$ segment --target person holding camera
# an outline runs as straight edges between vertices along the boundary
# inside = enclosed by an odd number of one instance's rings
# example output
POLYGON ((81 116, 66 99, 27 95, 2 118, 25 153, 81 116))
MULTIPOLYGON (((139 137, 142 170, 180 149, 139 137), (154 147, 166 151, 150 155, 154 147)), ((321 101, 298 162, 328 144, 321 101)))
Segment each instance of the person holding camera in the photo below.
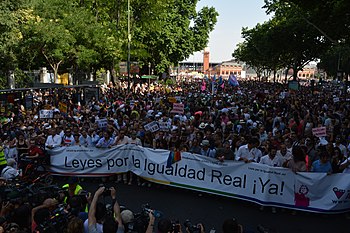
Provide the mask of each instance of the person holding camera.
POLYGON ((95 193, 93 198, 91 204, 88 214, 88 219, 84 222, 85 233, 124 233, 124 225, 123 227, 120 211, 120 207, 116 199, 116 191, 113 187, 108 189, 105 187, 100 187, 95 193), (110 216, 106 214, 106 209, 105 205, 97 201, 101 195, 106 195, 110 193, 112 199, 114 203, 113 208, 114 217, 113 214, 110 216))

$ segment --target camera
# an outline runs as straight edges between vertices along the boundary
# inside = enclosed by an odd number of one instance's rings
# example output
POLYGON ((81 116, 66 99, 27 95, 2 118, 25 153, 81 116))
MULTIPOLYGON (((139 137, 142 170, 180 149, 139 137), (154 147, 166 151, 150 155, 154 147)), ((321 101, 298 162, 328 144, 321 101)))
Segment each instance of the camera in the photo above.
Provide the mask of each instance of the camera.
POLYGON ((191 233, 199 233, 201 232, 201 228, 199 224, 193 225, 190 220, 186 220, 184 223, 184 225, 188 230, 191 233))
POLYGON ((61 204, 51 213, 51 217, 47 220, 40 224, 39 223, 35 230, 44 233, 53 233, 64 232, 65 229, 69 221, 70 213, 65 210, 65 206, 61 204))
POLYGON ((99 187, 105 187, 105 189, 103 193, 101 194, 105 197, 112 195, 111 194, 111 189, 106 187, 102 184, 100 184, 99 187))
POLYGON ((103 196, 111 196, 111 192, 110 188, 105 188, 104 193, 103 191, 103 196))
POLYGON ((176 233, 180 232, 179 220, 172 220, 171 223, 171 232, 176 233))

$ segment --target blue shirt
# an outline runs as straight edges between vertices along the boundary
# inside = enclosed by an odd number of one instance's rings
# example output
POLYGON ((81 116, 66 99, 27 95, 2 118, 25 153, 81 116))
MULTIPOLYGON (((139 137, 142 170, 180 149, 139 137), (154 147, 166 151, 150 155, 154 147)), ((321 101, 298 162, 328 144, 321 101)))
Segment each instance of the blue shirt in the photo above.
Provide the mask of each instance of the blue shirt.
POLYGON ((312 167, 311 171, 314 172, 322 172, 327 173, 332 172, 332 167, 330 162, 328 161, 325 163, 321 163, 321 161, 319 160, 317 160, 312 163, 312 167))

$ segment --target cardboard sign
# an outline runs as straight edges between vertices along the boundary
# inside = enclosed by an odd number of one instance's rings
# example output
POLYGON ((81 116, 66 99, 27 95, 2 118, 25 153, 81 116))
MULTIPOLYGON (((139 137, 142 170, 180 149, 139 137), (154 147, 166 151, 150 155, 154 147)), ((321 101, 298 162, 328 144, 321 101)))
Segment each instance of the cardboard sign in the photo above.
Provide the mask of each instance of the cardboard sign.
POLYGON ((323 137, 327 136, 326 131, 326 127, 319 127, 317 128, 313 128, 312 131, 313 135, 317 137, 323 137))
POLYGON ((160 121, 158 122, 160 130, 163 131, 170 131, 168 130, 172 127, 171 126, 170 122, 166 122, 160 121))
POLYGON ((68 109, 67 104, 62 102, 59 102, 58 107, 59 105, 59 111, 62 113, 67 113, 68 109))
POLYGON ((146 131, 155 132, 159 130, 159 126, 157 122, 153 121, 153 122, 146 124, 144 127, 146 131))
POLYGON ((97 123, 99 128, 102 129, 103 128, 107 128, 108 122, 109 121, 105 118, 101 119, 100 119, 95 122, 97 123))
POLYGON ((177 101, 175 97, 168 97, 168 101, 171 103, 176 103, 177 101))
POLYGON ((173 108, 171 112, 171 113, 182 114, 184 113, 184 104, 177 103, 173 103, 173 108))
POLYGON ((33 106, 33 96, 31 95, 27 95, 25 98, 25 106, 26 110, 32 110, 33 106))
POLYGON ((53 118, 53 115, 54 111, 52 110, 40 110, 39 113, 39 118, 44 119, 48 119, 53 118))

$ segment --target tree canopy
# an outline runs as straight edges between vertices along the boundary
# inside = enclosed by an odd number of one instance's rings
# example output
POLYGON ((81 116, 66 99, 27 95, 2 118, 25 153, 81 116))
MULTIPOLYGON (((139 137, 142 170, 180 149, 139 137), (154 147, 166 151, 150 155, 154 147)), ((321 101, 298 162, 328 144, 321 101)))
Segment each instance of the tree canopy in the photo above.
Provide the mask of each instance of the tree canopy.
MULTIPOLYGON (((2 69, 2 76, 6 76, 6 72, 18 68, 24 70, 32 70, 47 66, 53 68, 56 78, 59 71, 68 69, 74 72, 95 72, 100 69, 110 70, 113 75, 118 70, 119 62, 127 60, 127 0, 114 1, 106 0, 75 0, 71 1, 59 0, 5 0, 0 2, 0 28, 3 32, 0 36, 0 65, 2 69)), ((131 6, 131 61, 138 62, 141 66, 150 63, 157 74, 168 71, 169 67, 187 58, 196 51, 202 50, 208 44, 209 34, 214 28, 218 14, 214 8, 204 7, 197 13, 196 8, 198 0, 130 0, 131 6)))
POLYGON ((258 25, 251 29, 243 28, 242 31, 243 42, 239 44, 233 54, 235 58, 246 62, 257 70, 265 69, 274 71, 277 68, 293 68, 293 76, 296 80, 298 71, 303 69, 304 66, 311 61, 321 61, 319 66, 323 68, 330 74, 334 74, 334 57, 334 53, 338 53, 338 58, 335 58, 336 63, 340 60, 340 67, 345 71, 349 64, 345 64, 350 54, 345 54, 347 50, 345 45, 349 42, 350 13, 349 2, 345 1, 326 0, 305 2, 300 0, 265 0, 265 7, 267 14, 273 15, 269 21, 258 25), (339 59, 340 47, 344 48, 340 55, 345 59, 339 59))

